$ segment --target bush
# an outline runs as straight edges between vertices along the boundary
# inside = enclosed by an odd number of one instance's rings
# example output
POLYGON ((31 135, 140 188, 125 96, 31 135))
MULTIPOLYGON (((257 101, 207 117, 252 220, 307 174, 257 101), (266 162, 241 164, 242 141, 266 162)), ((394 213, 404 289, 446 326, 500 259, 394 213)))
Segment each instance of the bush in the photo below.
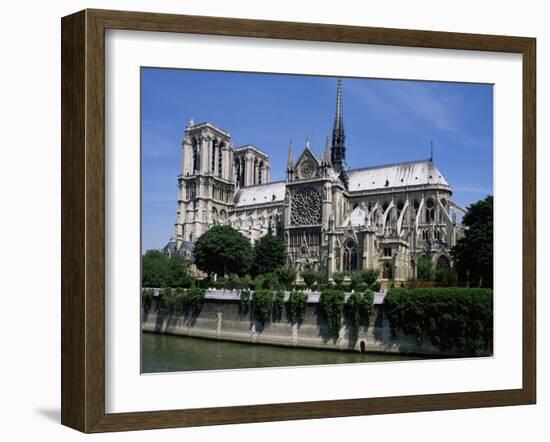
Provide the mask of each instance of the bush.
POLYGON ((347 275, 347 272, 335 272, 332 274, 332 278, 335 285, 340 286, 341 286, 345 279, 347 275))
POLYGON ((310 269, 306 269, 301 272, 301 276, 303 279, 305 284, 309 289, 313 288, 313 287, 319 278, 319 273, 315 271, 310 269))
POLYGON ((350 281, 350 287, 352 290, 356 290, 359 285, 363 280, 362 273, 362 271, 357 270, 349 273, 350 281))
POLYGON ((272 290, 258 290, 254 292, 253 302, 254 308, 254 316, 259 322, 264 323, 268 320, 272 313, 273 304, 274 300, 274 294, 272 290))
POLYGON ((491 289, 440 288, 426 289, 415 289, 409 290, 398 288, 389 291, 385 298, 386 312, 394 335, 400 330, 407 334, 415 336, 416 340, 420 344, 425 336, 429 337, 432 344, 443 350, 454 348, 476 354, 486 351, 492 352, 493 340, 493 293, 491 289))
POLYGON ((320 303, 327 320, 330 336, 335 340, 338 338, 342 320, 344 300, 344 293, 340 290, 328 290, 321 292, 320 303))
POLYGON ((360 326, 362 324, 366 324, 368 328, 369 320, 373 312, 373 308, 374 295, 372 291, 369 290, 362 293, 356 292, 349 295, 347 302, 349 317, 352 326, 356 331, 360 326))
POLYGON ((421 281, 433 281, 433 276, 432 263, 430 259, 426 257, 422 256, 417 259, 417 279, 421 281))
POLYGON ((243 276, 239 278, 239 283, 240 287, 239 288, 243 290, 248 290, 252 288, 252 281, 250 277, 248 276, 243 276))
POLYGON ((275 273, 267 273, 263 275, 262 288, 263 289, 268 289, 272 290, 280 288, 280 284, 278 279, 275 273))
POLYGON ((226 278, 225 288, 229 290, 232 290, 239 289, 241 285, 239 277, 235 274, 231 274, 228 278, 226 278))
POLYGON ((436 270, 435 275, 435 280, 441 285, 445 287, 450 287, 456 285, 457 279, 457 273, 455 269, 450 267, 444 267, 436 270))
POLYGON ((365 269, 360 271, 361 276, 362 280, 366 285, 370 287, 377 282, 377 281, 379 274, 379 270, 375 269, 365 269))
POLYGON ((288 266, 283 266, 275 269, 274 273, 277 277, 280 283, 284 286, 286 290, 290 290, 295 281, 297 273, 292 267, 288 266))
POLYGON ((370 291, 371 290, 374 292, 380 292, 381 288, 381 283, 379 281, 375 281, 370 287, 370 291))
POLYGON ((290 321, 294 323, 302 321, 305 315, 308 297, 308 295, 300 291, 290 292, 289 299, 289 311, 290 321))

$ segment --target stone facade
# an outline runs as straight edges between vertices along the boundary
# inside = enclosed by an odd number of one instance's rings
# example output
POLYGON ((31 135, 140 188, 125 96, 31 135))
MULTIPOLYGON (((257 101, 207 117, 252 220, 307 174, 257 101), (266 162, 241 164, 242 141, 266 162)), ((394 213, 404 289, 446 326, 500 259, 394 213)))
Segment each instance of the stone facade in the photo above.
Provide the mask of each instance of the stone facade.
POLYGON ((164 250, 168 253, 190 257, 194 241, 214 224, 230 224, 253 242, 265 234, 281 236, 287 248, 288 263, 299 270, 310 268, 326 272, 329 277, 335 272, 367 268, 379 269, 382 280, 403 281, 416 276, 416 262, 420 256, 428 257, 436 267, 452 265, 450 250, 462 233, 462 227, 457 220, 457 214, 463 215, 464 211, 452 201, 452 188, 434 163, 433 158, 417 161, 354 169, 349 169, 345 162, 346 153, 341 81, 338 81, 336 112, 331 140, 327 137, 324 154, 319 157, 312 151, 309 140, 296 160, 290 143, 285 181, 270 182, 269 156, 256 146, 250 145, 234 148, 229 133, 209 123, 195 124, 192 120, 186 128, 182 144, 183 150, 182 174, 178 177, 179 191, 175 234, 164 250))

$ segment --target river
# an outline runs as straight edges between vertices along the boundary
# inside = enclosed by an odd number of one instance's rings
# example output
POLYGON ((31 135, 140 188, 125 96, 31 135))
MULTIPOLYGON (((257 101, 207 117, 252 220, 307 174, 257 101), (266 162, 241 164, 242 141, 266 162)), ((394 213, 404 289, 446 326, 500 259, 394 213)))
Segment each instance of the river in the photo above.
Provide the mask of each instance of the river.
POLYGON ((300 366, 351 363, 364 363, 415 360, 423 358, 414 356, 376 353, 363 353, 284 347, 280 347, 268 345, 240 343, 143 332, 142 337, 142 373, 149 373, 202 370, 229 369, 263 367, 300 366))

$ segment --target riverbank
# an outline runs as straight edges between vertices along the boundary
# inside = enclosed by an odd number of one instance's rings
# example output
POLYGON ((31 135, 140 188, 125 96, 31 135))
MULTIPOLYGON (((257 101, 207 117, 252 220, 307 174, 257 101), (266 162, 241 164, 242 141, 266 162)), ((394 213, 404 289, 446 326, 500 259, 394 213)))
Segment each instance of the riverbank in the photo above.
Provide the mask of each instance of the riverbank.
MULTIPOLYGON (((243 305, 238 291, 208 290, 199 313, 188 309, 177 312, 162 310, 157 299, 153 298, 151 304, 142 311, 142 330, 156 333, 206 338, 227 341, 254 344, 266 344, 302 348, 336 350, 351 352, 372 352, 433 357, 452 356, 472 356, 463 352, 451 350, 443 352, 427 339, 418 342, 415 337, 401 333, 392 334, 389 322, 386 317, 382 294, 376 294, 374 301, 374 308, 367 324, 353 325, 347 315, 343 315, 339 332, 337 338, 330 332, 328 323, 319 303, 319 293, 309 293, 304 313, 301 321, 290 321, 289 304, 285 303, 283 310, 278 317, 273 315, 264 322, 256 320, 252 305, 243 305)), ((287 293, 284 300, 288 300, 287 293)))

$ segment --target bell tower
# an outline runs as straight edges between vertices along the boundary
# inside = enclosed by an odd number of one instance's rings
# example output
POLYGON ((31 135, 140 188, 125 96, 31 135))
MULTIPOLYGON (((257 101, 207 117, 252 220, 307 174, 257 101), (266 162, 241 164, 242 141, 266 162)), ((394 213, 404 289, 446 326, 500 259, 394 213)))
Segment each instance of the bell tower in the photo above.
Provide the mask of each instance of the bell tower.
POLYGON ((222 129, 207 122, 196 124, 191 120, 185 129, 182 145, 182 173, 178 178, 179 195, 178 200, 178 210, 176 224, 176 245, 178 249, 183 242, 193 242, 213 225, 227 223, 229 211, 232 207, 235 185, 233 173, 233 150, 230 134, 222 129))

